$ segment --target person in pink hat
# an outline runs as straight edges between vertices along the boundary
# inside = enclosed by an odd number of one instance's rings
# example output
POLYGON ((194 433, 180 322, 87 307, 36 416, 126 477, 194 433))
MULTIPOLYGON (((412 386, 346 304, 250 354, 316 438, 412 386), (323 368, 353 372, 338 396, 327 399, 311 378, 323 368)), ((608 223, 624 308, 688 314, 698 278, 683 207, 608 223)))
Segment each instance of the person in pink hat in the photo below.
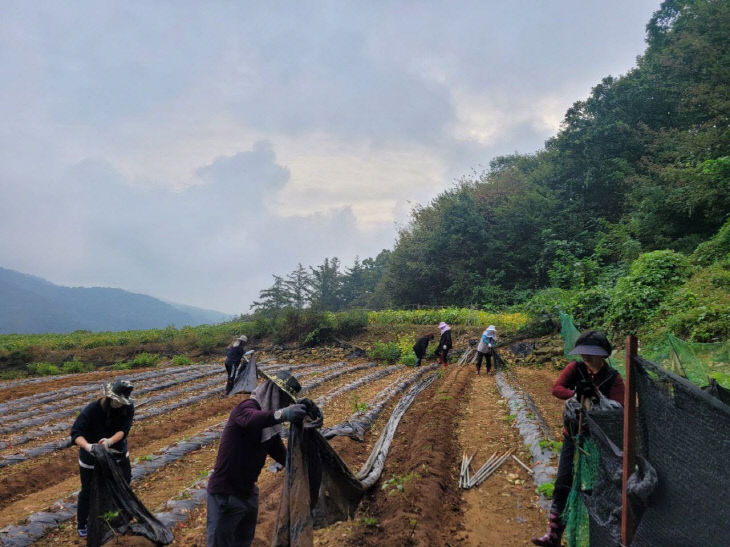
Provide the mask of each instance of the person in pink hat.
POLYGON ((451 327, 446 323, 442 321, 438 326, 441 335, 438 346, 436 349, 435 353, 438 358, 438 362, 447 368, 448 364, 448 351, 452 348, 451 327))

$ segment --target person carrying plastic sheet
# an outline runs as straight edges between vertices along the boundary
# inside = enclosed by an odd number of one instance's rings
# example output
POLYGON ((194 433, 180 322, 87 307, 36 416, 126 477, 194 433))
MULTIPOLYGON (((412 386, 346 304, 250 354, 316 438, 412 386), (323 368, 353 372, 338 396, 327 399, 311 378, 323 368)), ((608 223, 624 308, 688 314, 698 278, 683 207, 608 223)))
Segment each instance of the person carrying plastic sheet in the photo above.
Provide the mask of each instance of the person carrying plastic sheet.
POLYGON ((428 334, 428 335, 418 338, 416 342, 413 347, 413 350, 417 358, 415 366, 420 366, 423 359, 426 355, 428 343, 434 339, 434 334, 428 334))
POLYGON ((438 362, 445 367, 448 365, 448 351, 452 348, 451 327, 444 322, 440 322, 438 327, 441 334, 438 346, 436 349, 435 354, 438 358, 438 362))
POLYGON ((117 461, 128 484, 131 479, 131 467, 127 445, 127 438, 132 425, 134 414, 134 404, 130 396, 133 389, 132 383, 125 380, 117 380, 113 384, 107 383, 102 386, 102 397, 86 406, 75 420, 71 430, 71 441, 80 447, 79 461, 81 484, 77 507, 78 531, 80 537, 87 537, 87 520, 89 512, 90 496, 95 460, 91 453, 94 443, 119 452, 120 456, 117 461))
POLYGON ((301 389, 299 381, 287 371, 279 371, 273 376, 260 372, 267 379, 253 391, 250 398, 239 403, 232 411, 223 431, 215 465, 207 486, 207 546, 212 547, 249 546, 254 538, 258 509, 258 493, 257 480, 268 454, 282 466, 286 464, 286 450, 281 438, 282 422, 302 420, 307 412, 305 404, 296 404, 296 395, 301 389))
MULTIPOLYGON (((553 385, 552 394, 560 399, 567 400, 576 397, 582 406, 585 401, 598 403, 600 395, 623 406, 624 399, 624 384, 620 374, 605 361, 612 349, 607 337, 601 331, 585 331, 578 338, 570 355, 579 355, 583 361, 573 361, 567 365, 553 385)), ((572 485, 573 457, 575 448, 574 437, 579 431, 569 431, 566 423, 556 479, 549 518, 550 520, 549 530, 544 536, 532 539, 533 544, 545 547, 560 547, 565 524, 561 518, 572 485)))
POLYGON ((477 355, 476 370, 479 375, 483 357, 485 360, 486 374, 491 372, 493 358, 495 360, 494 349, 496 345, 496 327, 493 325, 489 325, 482 334, 477 349, 477 355))
POLYGON ((231 390, 233 386, 236 374, 244 355, 244 350, 248 340, 247 336, 241 335, 228 346, 225 364, 227 372, 227 379, 225 392, 226 396, 231 390))

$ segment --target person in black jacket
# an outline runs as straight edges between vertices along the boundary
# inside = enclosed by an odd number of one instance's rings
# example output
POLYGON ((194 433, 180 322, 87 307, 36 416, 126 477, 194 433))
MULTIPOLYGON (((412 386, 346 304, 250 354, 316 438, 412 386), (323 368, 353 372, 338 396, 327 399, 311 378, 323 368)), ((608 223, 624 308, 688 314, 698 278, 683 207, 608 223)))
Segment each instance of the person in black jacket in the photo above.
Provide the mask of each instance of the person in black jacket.
POLYGON ((114 450, 120 455, 116 458, 128 483, 131 479, 131 467, 127 445, 127 437, 132 425, 134 414, 134 405, 130 396, 133 389, 132 383, 125 380, 118 380, 113 383, 103 384, 101 398, 87 405, 81 412, 74 422, 71 429, 71 441, 80 448, 79 459, 81 486, 77 504, 78 532, 81 537, 87 537, 87 518, 89 513, 90 499, 89 499, 93 477, 95 460, 91 454, 93 445, 98 444, 109 450, 114 450))
POLYGON ((237 339, 233 341, 227 350, 227 355, 225 363, 226 371, 227 369, 226 395, 230 392, 233 386, 236 374, 243 358, 245 347, 249 339, 244 335, 240 335, 237 339))
POLYGON ((415 354, 417 359, 415 365, 420 367, 422 359, 426 356, 427 348, 429 342, 435 338, 434 334, 428 334, 428 335, 418 338, 413 348, 415 354))
POLYGON ((441 321, 438 327, 441 333, 438 347, 436 349, 435 353, 438 358, 439 363, 444 365, 444 367, 448 366, 448 352, 452 347, 451 329, 449 325, 441 321))

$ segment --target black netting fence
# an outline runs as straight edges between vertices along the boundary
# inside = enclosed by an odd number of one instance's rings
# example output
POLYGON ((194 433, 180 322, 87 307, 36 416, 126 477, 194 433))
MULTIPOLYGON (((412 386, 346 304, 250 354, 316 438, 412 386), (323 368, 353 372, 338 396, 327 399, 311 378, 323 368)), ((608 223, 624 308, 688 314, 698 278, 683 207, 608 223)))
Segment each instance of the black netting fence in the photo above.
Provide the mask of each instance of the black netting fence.
MULTIPOLYGON (((632 374, 635 380, 638 404, 637 429, 637 465, 627 487, 635 526, 633 546, 725 546, 730 538, 730 504, 726 501, 730 487, 730 407, 716 396, 698 387, 688 380, 649 361, 638 357, 633 360, 632 374)), ((581 434, 576 439, 573 486, 564 515, 567 525, 565 538, 570 546, 620 546, 623 440, 623 409, 583 411, 581 434)))

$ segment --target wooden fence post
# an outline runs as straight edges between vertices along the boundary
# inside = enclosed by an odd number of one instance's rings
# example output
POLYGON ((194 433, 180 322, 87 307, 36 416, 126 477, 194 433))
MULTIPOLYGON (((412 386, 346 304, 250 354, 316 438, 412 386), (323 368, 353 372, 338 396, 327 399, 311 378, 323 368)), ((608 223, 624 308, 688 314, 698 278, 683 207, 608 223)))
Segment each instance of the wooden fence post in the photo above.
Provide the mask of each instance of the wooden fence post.
POLYGON ((622 518, 621 533, 623 546, 629 546, 633 540, 634 524, 628 499, 627 486, 628 478, 633 473, 635 466, 636 420, 636 391, 633 370, 633 359, 637 353, 638 344, 635 336, 631 335, 626 337, 625 352, 625 388, 623 434, 623 470, 622 493, 622 518))

